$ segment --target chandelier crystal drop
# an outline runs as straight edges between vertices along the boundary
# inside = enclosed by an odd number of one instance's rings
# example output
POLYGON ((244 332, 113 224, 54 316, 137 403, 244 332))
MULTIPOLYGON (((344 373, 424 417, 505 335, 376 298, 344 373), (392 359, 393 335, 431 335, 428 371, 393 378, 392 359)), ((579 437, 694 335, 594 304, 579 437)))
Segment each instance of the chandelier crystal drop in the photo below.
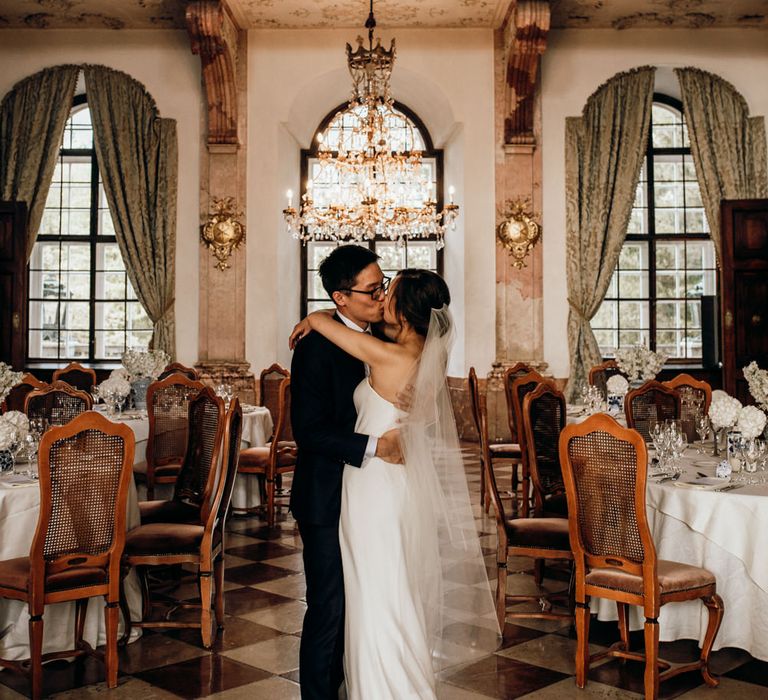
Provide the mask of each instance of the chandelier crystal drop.
POLYGON ((449 188, 450 202, 438 213, 432 169, 422 163, 422 142, 411 121, 394 107, 390 87, 390 80, 396 54, 394 38, 387 50, 373 36, 376 25, 371 0, 369 15, 365 25, 368 30, 368 48, 361 37, 357 38, 357 49, 346 44, 347 62, 353 85, 351 97, 346 108, 335 116, 317 139, 316 151, 319 167, 308 179, 298 209, 294 208, 292 191, 287 193, 288 203, 283 212, 288 231, 303 242, 323 240, 357 242, 381 237, 400 242, 409 239, 436 238, 438 248, 443 248, 445 228, 454 228, 459 208, 454 202, 453 188, 449 188), (334 199, 326 194, 329 184, 334 184, 334 199))

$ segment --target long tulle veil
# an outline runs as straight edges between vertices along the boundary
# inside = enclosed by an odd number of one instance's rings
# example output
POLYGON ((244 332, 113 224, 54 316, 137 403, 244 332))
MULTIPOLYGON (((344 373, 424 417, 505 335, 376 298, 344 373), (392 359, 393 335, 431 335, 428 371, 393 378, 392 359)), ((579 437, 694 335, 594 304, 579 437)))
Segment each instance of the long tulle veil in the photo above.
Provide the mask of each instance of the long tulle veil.
POLYGON ((411 409, 402 427, 402 434, 408 495, 404 523, 406 555, 409 582, 423 603, 424 624, 428 634, 436 670, 491 653, 499 646, 500 637, 495 608, 473 515, 446 377, 448 356, 454 335, 452 317, 447 307, 432 310, 428 333, 415 378, 411 409))

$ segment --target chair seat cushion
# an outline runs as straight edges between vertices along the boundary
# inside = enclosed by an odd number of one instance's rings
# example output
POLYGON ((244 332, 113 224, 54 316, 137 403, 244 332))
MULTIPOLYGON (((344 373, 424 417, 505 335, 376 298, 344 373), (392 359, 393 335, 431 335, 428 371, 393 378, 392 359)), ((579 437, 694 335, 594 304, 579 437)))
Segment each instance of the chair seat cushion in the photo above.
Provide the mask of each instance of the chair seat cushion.
MULTIPOLYGON (((240 451, 239 464, 239 469, 256 469, 262 471, 266 471, 270 459, 271 443, 265 446, 246 448, 240 451)), ((289 466, 295 464, 297 451, 295 443, 287 441, 278 443, 277 460, 277 467, 289 466)))
POLYGON ((142 525, 153 523, 179 523, 200 524, 200 508, 194 505, 174 500, 155 500, 139 502, 139 507, 141 522, 142 525))
POLYGON ((490 444, 489 449, 492 457, 501 458, 507 457, 508 458, 521 457, 521 449, 519 444, 515 443, 497 443, 495 444, 490 444))
MULTIPOLYGON (((181 467, 181 462, 175 462, 155 467, 154 471, 154 475, 156 479, 159 477, 177 477, 181 467)), ((147 470, 147 462, 143 461, 133 466, 134 476, 146 478, 147 470)))
MULTIPOLYGON (((47 576, 45 591, 58 591, 102 584, 106 583, 108 579, 106 571, 102 569, 93 567, 76 567, 47 576)), ((15 590, 27 591, 30 572, 30 564, 29 557, 20 557, 0 562, 0 587, 10 588, 15 590)))
MULTIPOLYGON (((661 591, 662 601, 666 595, 687 591, 691 591, 691 598, 697 598, 702 589, 715 585, 716 581, 715 576, 706 569, 682 563, 665 560, 657 560, 657 573, 661 591)), ((602 568, 590 571, 586 576, 586 584, 638 595, 643 595, 643 584, 642 577, 614 568, 602 568)))
POLYGON ((204 531, 203 525, 184 523, 150 523, 130 530, 126 535, 125 556, 134 555, 138 556, 167 555, 192 553, 199 550, 204 531))
POLYGON ((567 520, 562 518, 523 518, 509 519, 506 524, 510 546, 570 551, 569 529, 567 520))

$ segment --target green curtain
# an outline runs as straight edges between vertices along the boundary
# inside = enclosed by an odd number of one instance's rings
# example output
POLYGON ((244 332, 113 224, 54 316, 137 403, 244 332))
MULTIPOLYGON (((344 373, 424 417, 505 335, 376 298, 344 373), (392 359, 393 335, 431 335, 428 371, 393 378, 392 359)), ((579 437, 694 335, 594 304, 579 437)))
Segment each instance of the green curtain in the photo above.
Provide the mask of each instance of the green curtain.
POLYGON ((79 71, 79 66, 63 65, 43 70, 17 83, 5 97, 0 105, 0 200, 26 202, 28 212, 27 235, 27 259, 31 255, 61 146, 65 124, 70 114, 79 71))
POLYGON ((713 242, 719 261, 721 252, 720 217, 720 203, 722 199, 768 198, 768 180, 766 160, 766 135, 763 117, 750 117, 747 103, 731 84, 716 75, 694 68, 675 69, 681 88, 684 115, 687 123, 692 155, 713 242))
POLYGON ((141 303, 154 325, 151 347, 163 350, 175 359, 175 256, 178 154, 175 120, 160 118, 154 102, 141 84, 126 74, 101 66, 84 66, 84 72, 94 131, 95 145, 103 184, 115 227, 116 237, 131 282, 141 303))
POLYGON ((580 386, 588 380, 589 369, 602 360, 599 347, 589 322, 597 312, 606 293, 624 241, 646 148, 651 113, 655 67, 642 67, 613 77, 590 96, 580 117, 566 119, 566 219, 567 277, 569 310, 568 337, 570 360, 570 377, 566 392, 570 401, 577 398, 580 386))

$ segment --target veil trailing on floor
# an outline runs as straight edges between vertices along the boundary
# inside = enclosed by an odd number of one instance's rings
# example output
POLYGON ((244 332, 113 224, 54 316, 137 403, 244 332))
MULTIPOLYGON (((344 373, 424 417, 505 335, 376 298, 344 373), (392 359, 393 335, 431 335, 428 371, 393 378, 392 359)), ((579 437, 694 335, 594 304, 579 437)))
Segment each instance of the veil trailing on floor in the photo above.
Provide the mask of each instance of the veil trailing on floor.
POLYGON ((423 623, 427 632, 436 668, 440 669, 489 654, 497 649, 501 639, 493 600, 471 506, 462 456, 446 379, 448 355, 454 336, 452 317, 447 307, 432 310, 428 333, 415 378, 411 409, 401 429, 408 494, 404 521, 406 556, 410 584, 422 601, 423 623))

